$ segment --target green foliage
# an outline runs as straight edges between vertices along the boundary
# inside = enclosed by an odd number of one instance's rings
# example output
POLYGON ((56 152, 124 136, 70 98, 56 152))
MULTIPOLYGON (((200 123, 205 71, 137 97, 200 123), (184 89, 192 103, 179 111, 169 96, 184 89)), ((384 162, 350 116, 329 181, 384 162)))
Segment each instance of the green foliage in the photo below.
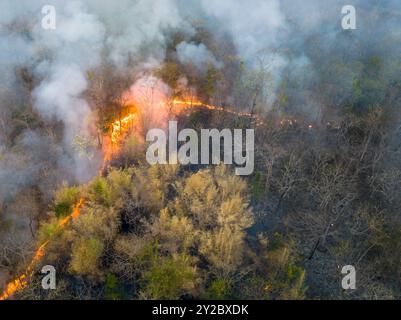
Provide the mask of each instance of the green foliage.
POLYGON ((57 191, 55 195, 54 206, 54 210, 57 217, 62 218, 72 213, 73 207, 78 200, 80 196, 80 190, 76 187, 68 187, 65 183, 58 191, 57 191))
POLYGON ((108 190, 110 202, 115 204, 119 200, 123 199, 129 191, 131 187, 131 177, 130 172, 116 169, 112 169, 109 173, 107 177, 107 181, 109 192, 108 190))
POLYGON ((38 238, 40 243, 43 243, 50 239, 54 238, 55 236, 59 235, 63 232, 62 228, 60 228, 59 222, 56 218, 52 220, 44 223, 39 227, 38 234, 38 238))
POLYGON ((117 277, 113 274, 108 273, 106 276, 105 285, 104 298, 107 300, 118 300, 122 298, 122 295, 118 287, 118 284, 117 277))
MULTIPOLYGON (((290 243, 278 235, 270 241, 264 241, 250 247, 247 242, 247 229, 253 225, 253 215, 249 203, 248 187, 245 181, 231 172, 225 165, 201 170, 192 174, 180 174, 178 166, 137 166, 125 170, 111 169, 106 177, 97 177, 81 188, 79 193, 74 189, 65 188, 58 192, 58 200, 70 200, 80 196, 86 200, 78 218, 72 221, 68 230, 60 229, 57 219, 41 226, 40 237, 43 241, 52 238, 52 244, 47 253, 51 261, 63 260, 56 255, 68 256, 69 268, 65 271, 102 284, 104 299, 119 299, 125 297, 119 287, 117 279, 123 279, 134 286, 132 295, 140 298, 163 299, 177 299, 186 294, 209 299, 226 299, 244 296, 259 299, 269 297, 291 299, 303 298, 303 288, 304 271, 297 266, 291 257, 290 243), (125 223, 141 223, 141 228, 125 234, 122 228, 123 216, 125 223), (60 235, 59 241, 54 242, 54 237, 60 235), (140 220, 136 215, 145 213, 140 220)), ((256 177, 256 185, 261 184, 256 177)))
POLYGON ((76 235, 80 237, 84 236, 88 238, 92 238, 94 237, 103 241, 109 241, 113 240, 116 235, 118 231, 119 225, 119 221, 118 217, 117 212, 114 208, 106 208, 97 206, 86 208, 81 210, 81 214, 73 226, 73 231, 76 235))
POLYGON ((379 105, 384 101, 386 89, 386 83, 383 78, 383 65, 379 56, 371 56, 365 63, 361 63, 358 65, 360 72, 358 76, 354 78, 353 85, 353 102, 352 100, 353 111, 358 113, 367 110, 371 107, 375 107, 379 105))
POLYGON ((124 162, 124 167, 127 168, 131 165, 138 162, 145 160, 144 157, 143 145, 140 141, 139 143, 137 136, 135 132, 132 132, 132 133, 128 135, 123 144, 120 151, 120 156, 124 162))
POLYGON ((61 203, 56 204, 54 209, 57 217, 61 217, 66 216, 72 211, 72 204, 65 202, 59 202, 61 203))
POLYGON ((172 257, 162 258, 157 257, 155 258, 149 271, 145 273, 144 278, 145 283, 144 294, 151 299, 177 299, 186 292, 194 289, 196 282, 196 268, 194 267, 190 257, 186 255, 173 255, 172 257))
POLYGON ((153 212, 159 212, 162 208, 166 206, 168 193, 173 187, 176 181, 178 170, 178 166, 171 165, 167 166, 159 165, 154 165, 145 170, 142 168, 135 168, 133 171, 133 176, 131 188, 131 193, 134 199, 138 201, 139 205, 153 212))
POLYGON ((305 290, 304 286, 305 274, 305 270, 291 263, 287 266, 286 271, 286 276, 285 281, 288 287, 285 291, 282 292, 280 298, 283 299, 290 299, 292 300, 303 299, 305 290))
POLYGON ((304 282, 305 278, 305 271, 297 265, 292 252, 294 249, 294 244, 292 240, 284 237, 280 233, 275 233, 270 241, 261 235, 259 235, 260 249, 260 256, 256 257, 256 263, 261 265, 266 275, 266 279, 264 282, 263 295, 278 299, 289 299, 291 300, 304 298, 305 288, 304 282))
POLYGON ((81 275, 98 276, 100 272, 99 268, 100 260, 104 247, 102 241, 96 238, 81 238, 73 243, 72 249, 70 267, 71 272, 81 275))
POLYGON ((184 216, 191 218, 193 227, 197 230, 196 237, 200 253, 206 257, 216 271, 232 272, 242 263, 244 248, 245 229, 249 228, 253 222, 252 214, 248 207, 248 201, 245 182, 238 177, 230 174, 227 168, 221 165, 212 170, 208 169, 202 170, 190 176, 182 182, 177 183, 177 197, 170 208, 171 213, 179 217, 184 216))
POLYGON ((102 204, 106 206, 110 206, 111 205, 111 201, 110 190, 106 180, 106 178, 102 177, 98 176, 100 177, 97 177, 90 183, 88 193, 88 198, 93 201, 102 204))
POLYGON ((160 217, 156 220, 152 226, 152 233, 158 236, 160 246, 166 251, 173 253, 174 252, 186 252, 194 244, 197 234, 197 230, 195 230, 193 225, 191 221, 188 217, 173 215, 171 215, 168 209, 166 207, 160 211, 160 217))
POLYGON ((264 192, 264 182, 260 171, 257 171, 254 175, 252 179, 252 183, 251 184, 253 197, 257 200, 260 200, 264 192))
POLYGON ((231 294, 232 286, 232 285, 229 280, 221 278, 220 278, 213 280, 208 288, 207 288, 205 297, 206 299, 215 300, 220 300, 229 299, 231 294))

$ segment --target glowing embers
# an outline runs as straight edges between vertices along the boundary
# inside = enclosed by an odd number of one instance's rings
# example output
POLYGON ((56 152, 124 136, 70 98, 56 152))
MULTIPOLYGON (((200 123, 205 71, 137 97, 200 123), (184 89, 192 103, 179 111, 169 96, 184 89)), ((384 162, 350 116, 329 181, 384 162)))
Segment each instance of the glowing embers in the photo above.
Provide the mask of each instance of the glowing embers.
POLYGON ((49 242, 47 241, 41 245, 37 250, 29 265, 23 274, 19 275, 17 278, 12 281, 7 285, 5 290, 0 296, 0 300, 4 300, 8 298, 13 294, 25 288, 28 284, 29 279, 31 278, 33 274, 34 268, 37 262, 41 260, 45 253, 45 250, 49 242))
POLYGON ((204 103, 199 101, 185 100, 179 100, 175 99, 174 101, 173 99, 173 105, 176 106, 183 106, 188 108, 195 107, 199 107, 204 108, 210 110, 219 111, 227 113, 241 117, 247 117, 251 118, 254 122, 256 126, 260 126, 264 124, 264 122, 261 118, 256 115, 249 112, 245 112, 235 111, 231 109, 227 108, 220 107, 204 103))
POLYGON ((187 100, 178 100, 177 99, 173 100, 173 105, 181 105, 189 107, 202 107, 211 110, 215 110, 229 113, 234 114, 240 116, 244 116, 257 118, 256 116, 248 112, 239 112, 229 109, 212 105, 197 101, 187 100))
MULTIPOLYGON (((36 265, 42 258, 46 254, 46 249, 50 241, 48 240, 40 245, 31 261, 23 274, 20 275, 12 281, 8 283, 5 290, 0 296, 0 300, 6 300, 12 295, 28 286, 29 281, 33 274, 36 265)), ((80 210, 84 203, 84 199, 80 199, 77 204, 73 208, 72 213, 63 219, 59 221, 59 225, 62 229, 69 221, 77 219, 80 213, 80 210)))

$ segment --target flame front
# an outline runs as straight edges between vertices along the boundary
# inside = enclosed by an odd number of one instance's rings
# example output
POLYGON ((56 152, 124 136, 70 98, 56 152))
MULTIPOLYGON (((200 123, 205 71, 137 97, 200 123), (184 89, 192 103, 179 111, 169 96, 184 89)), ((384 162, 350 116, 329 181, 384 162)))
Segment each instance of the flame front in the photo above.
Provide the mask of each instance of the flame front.
POLYGON ((108 140, 105 140, 103 146, 103 161, 102 166, 100 170, 100 175, 104 171, 107 165, 110 161, 118 148, 120 142, 124 137, 129 128, 134 125, 134 121, 138 118, 136 113, 131 113, 126 116, 120 120, 115 120, 111 125, 111 135, 108 140))
POLYGON ((112 130, 111 139, 112 143, 117 144, 121 139, 123 135, 128 129, 131 123, 131 126, 136 117, 136 113, 132 113, 120 120, 117 120, 112 123, 112 130))
POLYGON ((257 126, 264 124, 264 122, 261 118, 254 114, 249 112, 243 112, 237 111, 227 108, 225 108, 204 103, 199 101, 185 100, 178 100, 177 99, 173 100, 173 105, 192 107, 201 107, 210 110, 219 111, 231 114, 242 117, 247 117, 252 118, 257 126))
POLYGON ((190 107, 203 107, 210 110, 222 111, 225 112, 230 113, 241 116, 255 117, 256 119, 256 116, 250 113, 246 112, 239 112, 229 109, 227 109, 220 107, 208 104, 198 101, 194 101, 188 100, 190 101, 182 100, 173 100, 173 104, 176 105, 184 105, 190 107))
MULTIPOLYGON (((101 175, 113 156, 119 149, 119 145, 124 138, 131 127, 134 127, 139 119, 138 113, 136 111, 129 114, 121 119, 114 120, 111 124, 111 135, 105 139, 103 145, 103 163, 100 172, 101 175)), ((252 113, 248 112, 242 112, 209 104, 193 99, 188 100, 172 99, 172 104, 176 108, 175 112, 178 113, 182 112, 186 108, 194 108, 192 107, 204 108, 210 110, 223 112, 242 117, 248 117, 254 120, 257 126, 263 125, 265 123, 263 119, 252 113)), ((281 125, 289 124, 292 125, 297 121, 283 118, 280 122, 281 125)), ((159 104, 166 108, 171 105, 171 100, 169 103, 167 99, 159 101, 159 104)))
POLYGON ((64 227, 70 220, 76 220, 80 214, 80 210, 84 203, 84 200, 81 198, 73 208, 73 209, 72 213, 60 221, 59 224, 60 227, 64 227))
MULTIPOLYGON (((130 128, 135 126, 135 121, 138 121, 138 116, 137 112, 129 114, 123 118, 114 121, 111 125, 111 134, 108 141, 103 145, 103 165, 101 171, 102 173, 106 166, 109 162, 130 128)), ((50 241, 49 240, 40 245, 24 273, 20 275, 14 280, 7 284, 5 291, 0 296, 0 300, 5 300, 15 293, 27 287, 29 281, 33 274, 36 265, 46 253, 46 249, 50 241)), ((248 112, 240 112, 212 105, 199 101, 174 99, 172 102, 174 106, 191 108, 194 107, 199 107, 223 112, 241 116, 249 117, 255 120, 257 125, 264 124, 263 120, 256 115, 248 112)), ((80 210, 84 203, 84 199, 80 199, 73 209, 72 213, 63 219, 59 221, 59 225, 62 229, 72 220, 76 220, 80 213, 80 210)), ((292 125, 298 122, 296 119, 287 119, 283 118, 280 122, 281 125, 292 125)), ((167 107, 168 103, 166 101, 161 103, 167 107)), ((313 127, 310 123, 308 127, 311 130, 313 127)), ((178 112, 181 112, 181 108, 178 112)))
MULTIPOLYGON (((194 107, 201 107, 206 109, 219 111, 235 115, 242 117, 247 117, 252 118, 255 122, 256 126, 259 126, 265 124, 265 122, 262 118, 255 114, 248 112, 241 112, 233 110, 229 108, 225 108, 212 105, 204 103, 200 101, 194 100, 196 101, 190 100, 181 100, 175 99, 172 103, 176 106, 184 106, 189 108, 194 107)), ((279 122, 281 126, 293 126, 299 123, 296 118, 290 117, 281 117, 279 122)), ((312 129, 314 128, 312 124, 306 124, 307 129, 312 129)), ((327 125, 330 126, 334 126, 329 122, 327 125)))
MULTIPOLYGON (((21 290, 27 287, 30 279, 33 275, 36 264, 42 259, 46 252, 47 245, 51 242, 48 240, 40 245, 36 251, 34 256, 30 262, 24 273, 20 275, 14 280, 7 284, 6 288, 0 296, 0 300, 6 300, 12 295, 21 290)), ((59 226, 64 227, 71 220, 76 220, 80 213, 80 209, 84 203, 84 199, 80 199, 73 209, 72 213, 63 219, 59 221, 59 226)))

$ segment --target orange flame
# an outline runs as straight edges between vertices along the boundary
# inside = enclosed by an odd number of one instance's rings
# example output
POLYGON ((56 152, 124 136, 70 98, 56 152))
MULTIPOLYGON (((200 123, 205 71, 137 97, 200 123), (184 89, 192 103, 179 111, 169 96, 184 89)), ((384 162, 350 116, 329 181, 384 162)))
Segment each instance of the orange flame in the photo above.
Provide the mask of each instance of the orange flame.
POLYGON ((59 224, 60 227, 64 227, 70 220, 76 220, 78 217, 80 213, 80 210, 84 203, 84 200, 81 198, 73 208, 73 209, 72 213, 60 221, 59 224))
MULTIPOLYGON (((33 275, 36 264, 42 259, 46 252, 46 248, 51 240, 47 240, 47 241, 40 245, 36 251, 34 256, 30 262, 24 273, 20 275, 14 280, 7 284, 6 288, 0 296, 0 300, 5 300, 15 293, 27 287, 30 279, 33 275)), ((80 199, 73 209, 72 213, 60 221, 59 222, 59 227, 64 227, 71 219, 76 220, 80 213, 80 209, 85 201, 80 199)))
POLYGON ((183 105, 191 107, 195 106, 199 107, 203 107, 210 110, 215 110, 230 113, 241 116, 255 117, 256 116, 252 114, 247 112, 239 112, 229 109, 227 109, 220 107, 208 104, 198 101, 193 101, 177 100, 173 100, 173 104, 176 105, 183 105))
MULTIPOLYGON (((215 110, 224 112, 239 116, 243 116, 252 118, 257 126, 263 125, 265 123, 262 118, 256 115, 249 112, 241 112, 233 110, 228 108, 224 108, 204 103, 199 101, 187 100, 181 100, 176 99, 172 102, 176 106, 185 106, 190 108, 193 107, 202 107, 211 110, 215 110)), ((292 118, 288 117, 282 117, 280 121, 280 125, 283 126, 287 125, 288 126, 292 126, 298 124, 297 119, 292 118)), ((306 124, 307 129, 312 129, 314 128, 312 124, 306 124)))
POLYGON ((228 113, 242 117, 249 117, 255 120, 256 120, 256 125, 258 126, 264 124, 263 120, 256 115, 249 112, 243 112, 237 111, 227 108, 220 107, 204 103, 199 101, 185 100, 178 100, 174 99, 173 103, 175 106, 179 105, 183 105, 189 107, 201 107, 205 108, 209 110, 221 111, 222 112, 228 113))
POLYGON ((126 116, 120 120, 115 120, 111 125, 112 130, 109 140, 104 141, 103 148, 103 162, 102 167, 100 171, 100 175, 104 171, 107 165, 111 160, 113 155, 118 149, 118 144, 124 137, 129 128, 134 125, 134 121, 135 121, 137 117, 137 112, 131 113, 126 116))
MULTIPOLYGON (((136 110, 121 119, 118 119, 112 122, 111 127, 111 136, 104 139, 103 148, 103 161, 102 166, 100 170, 100 175, 103 172, 115 153, 118 152, 119 144, 123 139, 130 127, 135 127, 135 121, 138 121, 138 115, 136 110)), ((187 107, 189 108, 194 107, 200 107, 205 108, 211 110, 215 110, 233 114, 240 116, 247 116, 256 119, 257 126, 264 122, 256 116, 250 113, 244 112, 238 112, 233 110, 220 107, 204 103, 199 101, 185 100, 180 100, 176 99, 172 101, 174 106, 187 107)), ((162 101, 159 103, 167 108, 169 102, 165 101, 162 101)))
POLYGON ((120 141, 124 133, 128 130, 130 123, 132 124, 133 122, 136 117, 136 113, 132 113, 120 120, 117 120, 112 123, 112 130, 111 141, 116 144, 120 141))
MULTIPOLYGON (((136 109, 135 112, 129 114, 120 120, 115 120, 111 125, 112 130, 110 138, 106 139, 103 146, 103 164, 99 174, 102 173, 114 155, 118 150, 119 144, 123 139, 130 127, 135 125, 135 121, 138 121, 138 115, 136 109)), ((195 107, 227 113, 242 117, 247 117, 253 119, 256 126, 260 126, 265 124, 265 120, 257 115, 250 112, 246 112, 236 111, 229 108, 225 108, 205 103, 195 99, 182 100, 178 99, 174 99, 171 104, 175 107, 179 107, 175 110, 178 113, 186 109, 189 109, 195 107)), ((299 123, 295 118, 287 117, 282 117, 278 123, 282 126, 293 126, 299 123)), ((167 108, 169 103, 165 97, 165 100, 161 100, 159 104, 167 108)), ((308 129, 313 129, 312 124, 305 124, 308 129)))

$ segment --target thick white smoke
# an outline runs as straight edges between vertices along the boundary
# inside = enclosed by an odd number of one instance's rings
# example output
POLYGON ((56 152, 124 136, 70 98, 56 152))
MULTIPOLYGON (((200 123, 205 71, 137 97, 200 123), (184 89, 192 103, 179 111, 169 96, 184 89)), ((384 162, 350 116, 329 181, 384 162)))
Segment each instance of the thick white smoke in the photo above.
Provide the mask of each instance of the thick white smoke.
POLYGON ((207 15, 213 17, 217 20, 219 27, 226 29, 230 34, 240 53, 244 58, 251 61, 265 49, 270 49, 277 45, 277 42, 280 37, 280 33, 284 32, 286 24, 285 17, 280 9, 280 2, 277 0, 226 1, 201 0, 203 8, 207 15))
MULTIPOLYGON (((34 154, 36 149, 48 154, 49 161, 60 164, 66 172, 65 176, 77 179, 86 179, 97 172, 95 167, 71 146, 76 134, 87 135, 88 128, 86 120, 91 114, 90 106, 84 97, 89 83, 90 71, 97 68, 105 61, 120 70, 140 70, 162 63, 171 31, 178 31, 186 36, 176 48, 177 56, 181 62, 194 64, 198 69, 210 62, 221 68, 219 56, 213 54, 206 44, 192 41, 191 36, 196 33, 193 25, 199 23, 216 37, 229 37, 235 48, 233 55, 239 56, 252 72, 265 67, 271 76, 265 84, 267 91, 267 108, 275 99, 275 94, 280 84, 284 71, 303 85, 294 88, 294 97, 298 97, 299 107, 312 113, 316 102, 309 97, 309 86, 313 84, 310 76, 324 59, 341 49, 346 53, 357 55, 355 46, 380 53, 386 52, 395 56, 399 50, 400 22, 391 13, 401 8, 398 0, 387 0, 382 6, 374 1, 353 0, 358 10, 358 30, 352 34, 352 41, 346 41, 340 46, 337 42, 338 34, 343 34, 340 26, 342 1, 336 0, 325 2, 314 0, 252 0, 248 1, 232 0, 121 0, 113 2, 106 0, 80 0, 76 1, 54 0, 3 0, 0 15, 0 91, 2 98, 0 102, 0 177, 8 177, 9 173, 17 170, 20 174, 16 188, 14 179, 0 179, 3 189, 14 190, 33 183, 38 179, 30 174, 35 166, 29 161, 23 161, 24 168, 14 166, 11 159, 21 157, 16 150, 23 149, 28 159, 39 159, 34 154), (31 103, 43 122, 61 121, 64 125, 64 137, 61 142, 51 139, 44 144, 50 146, 44 151, 39 139, 31 139, 31 143, 39 146, 27 149, 22 138, 27 134, 22 132, 18 138, 13 137, 10 121, 26 103, 31 103), (41 26, 43 5, 54 5, 56 9, 56 30, 44 30, 41 26), (31 88, 27 88, 16 74, 18 68, 26 68, 33 79, 31 88), (392 36, 387 46, 377 40, 390 29, 392 36), (312 51, 313 47, 319 47, 319 52, 312 51), (26 91, 32 91, 32 96, 27 95, 26 91)), ((43 136, 37 128, 27 128, 28 135, 43 136)))
POLYGON ((266 91, 263 104, 270 108, 276 97, 275 92, 280 81, 283 68, 287 65, 287 60, 281 52, 281 41, 285 36, 287 32, 287 23, 286 18, 281 9, 279 0, 223 1, 201 0, 202 8, 208 16, 215 19, 215 24, 228 33, 231 37, 238 51, 240 57, 247 63, 248 67, 257 71, 266 70, 270 75, 270 80, 265 82, 263 90, 266 91))
POLYGON ((166 46, 166 30, 183 29, 187 32, 191 32, 191 26, 181 17, 179 9, 175 0, 121 0, 115 3, 105 0, 88 0, 85 1, 92 12, 98 16, 104 24, 107 31, 104 42, 107 49, 110 61, 114 62, 117 66, 125 67, 127 62, 131 59, 138 63, 142 63, 147 60, 153 60, 162 61, 164 57, 164 50, 166 46))
MULTIPOLYGON (((4 119, 12 115, 10 93, 20 90, 16 84, 15 67, 27 67, 35 80, 35 86, 32 91, 32 105, 45 122, 58 121, 64 123, 64 137, 60 147, 61 152, 55 153, 52 144, 60 145, 58 141, 48 141, 48 159, 62 168, 65 179, 83 181, 97 173, 97 168, 91 163, 93 159, 84 156, 73 147, 75 136, 88 136, 88 122, 91 112, 88 102, 84 98, 84 94, 88 87, 88 71, 99 67, 102 57, 122 70, 131 60, 145 68, 150 64, 155 65, 164 59, 165 30, 183 27, 184 23, 174 1, 133 1, 123 0, 115 3, 108 1, 34 1, 25 0, 17 1, 7 0, 2 3, 3 9, 0 14, 1 31, 0 36, 0 44, 2 48, 0 55, 1 83, 5 98, 0 107, 4 119), (44 5, 53 5, 56 10, 56 30, 44 30, 41 25, 42 15, 41 10, 44 5)), ((26 148, 25 138, 13 142, 25 150, 24 155, 14 153, 15 148, 11 149, 6 146, 7 126, 3 126, 0 136, 1 150, 8 157, 0 157, 0 176, 2 188, 2 200, 6 193, 12 195, 23 187, 38 183, 37 165, 42 165, 34 161, 36 152, 44 152, 39 139, 32 140, 31 148, 26 148), (26 161, 12 161, 13 158, 28 160, 26 161)), ((32 131, 29 135, 37 135, 32 131)))
POLYGON ((200 44, 188 43, 184 41, 179 43, 176 48, 178 59, 181 63, 194 65, 199 71, 205 71, 208 65, 212 65, 216 67, 220 67, 223 65, 218 62, 211 51, 207 49, 205 45, 201 43, 200 44))

